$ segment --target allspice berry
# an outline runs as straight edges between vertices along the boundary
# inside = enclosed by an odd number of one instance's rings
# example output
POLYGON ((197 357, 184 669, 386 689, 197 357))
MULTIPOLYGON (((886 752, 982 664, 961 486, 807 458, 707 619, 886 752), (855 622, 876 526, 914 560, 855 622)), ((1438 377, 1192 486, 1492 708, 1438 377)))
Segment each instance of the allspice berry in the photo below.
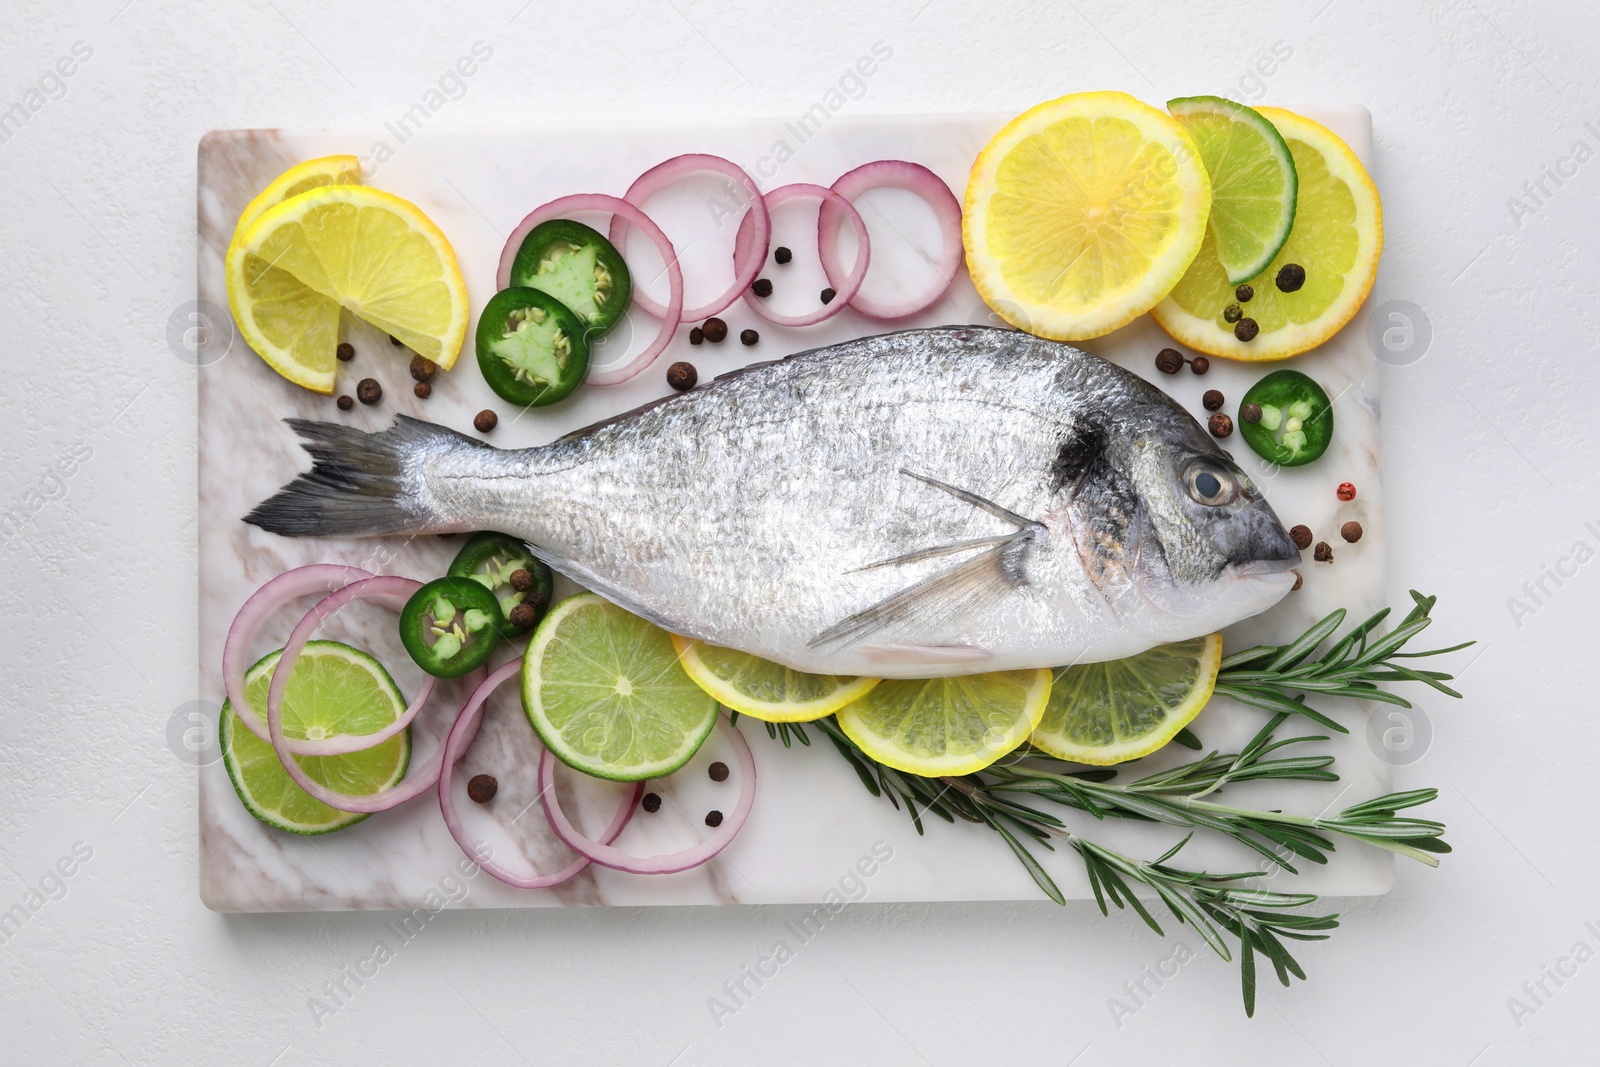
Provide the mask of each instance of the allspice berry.
POLYGON ((1289 532, 1289 536, 1298 549, 1304 550, 1311 545, 1313 538, 1312 532, 1306 525, 1295 525, 1289 532))
POLYGON ((1202 398, 1202 406, 1209 411, 1217 411, 1224 405, 1225 401, 1224 395, 1218 390, 1212 389, 1205 392, 1202 398))
POLYGON ((673 389, 684 393, 694 388, 697 382, 697 370, 690 362, 680 361, 670 365, 666 374, 667 384, 673 389))
POLYGON ((1204 356, 1197 356, 1189 361, 1192 373, 1196 375, 1204 375, 1208 373, 1210 367, 1210 363, 1208 358, 1204 356))
POLYGON ((409 371, 411 376, 418 382, 430 382, 437 372, 438 366, 435 362, 418 354, 410 360, 409 371))
POLYGON ((1209 417, 1208 428, 1212 435, 1218 438, 1225 438, 1231 435, 1233 431, 1233 423, 1231 417, 1224 413, 1218 412, 1209 417))
POLYGON ((1297 570, 1295 573, 1295 583, 1291 588, 1291 592, 1299 590, 1303 585, 1303 577, 1297 570))
POLYGON ((358 400, 365 405, 375 405, 382 399, 382 389, 380 383, 374 378, 365 378, 358 383, 356 394, 358 400))
POLYGON ((1259 423, 1262 417, 1262 410, 1260 405, 1252 402, 1244 405, 1240 410, 1240 417, 1242 421, 1248 424, 1254 424, 1259 423))
POLYGON ((1177 374, 1182 368, 1185 361, 1181 353, 1175 349, 1166 348, 1157 353, 1155 360, 1156 366, 1159 371, 1166 374, 1177 374))
POLYGON ((353 398, 348 395, 340 395, 336 402, 340 411, 349 411, 353 409, 355 403, 353 398))
POLYGON ((484 804, 493 799, 497 792, 498 786, 497 780, 494 776, 486 774, 479 774, 474 776, 469 780, 467 790, 469 798, 476 803, 484 804))
POLYGON ((1341 536, 1346 542, 1354 543, 1360 540, 1363 534, 1363 529, 1359 523, 1353 520, 1345 522, 1340 529, 1341 536))
POLYGON ((427 399, 431 397, 431 393, 432 387, 430 383, 425 381, 419 381, 414 383, 413 390, 415 396, 419 399, 427 399))
POLYGON ((530 629, 537 620, 537 611, 526 602, 517 605, 508 613, 508 620, 513 626, 520 630, 530 629))
POLYGON ((707 319, 701 328, 704 340, 713 343, 721 343, 728 336, 728 328, 725 321, 717 317, 712 317, 707 319))
POLYGON ((1330 544, 1324 541, 1319 541, 1316 545, 1314 551, 1314 558, 1317 562, 1330 563, 1333 561, 1333 555, 1330 544))
POLYGON ((498 423, 498 417, 494 411, 487 409, 481 411, 474 417, 473 424, 476 430, 481 433, 488 433, 493 431, 498 423))

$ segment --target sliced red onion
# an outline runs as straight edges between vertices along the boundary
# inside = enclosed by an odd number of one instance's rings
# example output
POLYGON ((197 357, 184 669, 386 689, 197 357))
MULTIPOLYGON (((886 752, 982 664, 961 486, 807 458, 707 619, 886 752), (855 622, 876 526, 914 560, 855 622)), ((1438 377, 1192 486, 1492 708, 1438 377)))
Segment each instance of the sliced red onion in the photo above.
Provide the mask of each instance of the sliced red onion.
MULTIPOLYGON (((692 153, 677 156, 653 167, 634 181, 623 198, 641 209, 650 196, 688 174, 711 172, 723 175, 740 186, 747 204, 746 217, 754 219, 754 229, 748 247, 736 240, 734 247, 734 280, 727 290, 706 304, 682 311, 682 321, 697 322, 724 311, 751 285, 764 263, 770 240, 771 224, 767 206, 756 184, 743 169, 725 158, 707 154, 692 153)), ((668 311, 636 285, 633 291, 633 303, 651 315, 662 319, 668 311)), ((629 224, 623 217, 613 217, 608 238, 620 251, 629 224)))
POLYGON ((548 747, 541 758, 538 781, 541 801, 549 821, 557 836, 569 847, 601 866, 636 874, 666 874, 679 872, 704 864, 725 849, 743 826, 752 808, 755 796, 756 768, 752 753, 741 732, 719 713, 718 726, 734 745, 740 768, 740 793, 734 809, 714 832, 699 845, 673 853, 644 858, 632 856, 606 841, 596 841, 585 836, 575 828, 559 806, 553 780, 556 758, 548 747))
MULTIPOLYGON (((443 760, 438 777, 438 794, 442 817, 453 838, 471 860, 491 876, 516 888, 527 889, 547 888, 567 881, 590 864, 591 860, 581 854, 569 865, 550 875, 530 876, 519 875, 480 855, 470 841, 458 817, 451 788, 454 765, 464 756, 480 726, 483 706, 488 698, 504 681, 520 673, 521 659, 515 659, 496 669, 475 689, 457 717, 443 746, 443 760)), ((607 846, 616 839, 631 819, 643 790, 643 783, 636 783, 621 804, 601 840, 607 846)), ((539 788, 547 788, 541 779, 539 788)))
MULTIPOLYGON (((864 292, 857 292, 848 304, 863 314, 880 319, 897 319, 912 315, 932 305, 946 292, 960 270, 963 257, 961 204, 940 177, 923 165, 901 160, 879 160, 845 173, 834 184, 831 189, 853 202, 870 189, 888 187, 912 192, 931 207, 939 224, 943 245, 938 260, 933 264, 936 276, 922 292, 902 300, 875 299, 864 292)), ((839 261, 838 242, 843 214, 830 202, 824 202, 819 215, 818 246, 821 263, 830 283, 839 288, 838 279, 846 274, 839 261)))
MULTIPOLYGON (((283 702, 294 667, 307 641, 323 621, 348 603, 358 599, 373 599, 399 609, 422 584, 413 580, 395 576, 374 576, 358 580, 339 589, 314 605, 293 629, 274 668, 268 696, 267 717, 268 738, 286 772, 308 794, 333 808, 354 813, 372 813, 388 810, 432 788, 438 782, 444 749, 443 744, 422 770, 410 769, 402 781, 375 794, 356 796, 335 791, 311 779, 293 758, 283 727, 283 702)), ((480 668, 466 677, 470 681, 481 681, 484 671, 480 668)), ((432 679, 424 688, 431 693, 432 679)))
POLYGON ((514 230, 504 246, 497 273, 497 285, 501 290, 509 287, 512 267, 521 244, 531 230, 545 221, 585 212, 610 213, 640 228, 656 246, 664 261, 669 287, 669 302, 663 313, 661 328, 653 342, 621 368, 598 371, 591 368, 586 380, 591 385, 611 385, 627 381, 642 371, 667 347, 682 319, 683 303, 683 277, 674 248, 660 228, 638 208, 623 199, 596 193, 570 195, 549 202, 535 209, 514 230))
MULTIPOLYGON (((757 297, 747 288, 743 294, 746 303, 761 316, 776 325, 798 327, 813 325, 829 319, 844 309, 858 293, 867 272, 870 260, 870 241, 864 221, 854 207, 845 197, 831 189, 807 183, 795 183, 771 191, 764 196, 769 212, 794 199, 815 198, 821 200, 824 210, 831 205, 849 218, 857 234, 858 248, 856 263, 843 282, 834 284, 836 295, 833 301, 820 307, 817 311, 802 315, 784 315, 769 309, 764 298, 757 297)), ((749 256, 758 235, 754 231, 751 214, 747 214, 742 221, 736 240, 736 256, 749 256)))
MULTIPOLYGON (((335 564, 317 564, 289 570, 266 583, 244 603, 230 628, 223 652, 223 684, 231 706, 248 729, 264 742, 271 742, 269 731, 248 698, 246 681, 251 647, 264 621, 281 607, 305 595, 332 593, 358 580, 373 577, 369 572, 358 567, 335 564)), ((348 754, 378 745, 405 729, 431 696, 435 681, 430 676, 415 699, 393 723, 372 734, 342 735, 318 740, 286 739, 287 750, 297 755, 322 756, 348 754)), ((405 600, 390 604, 397 610, 405 600)))

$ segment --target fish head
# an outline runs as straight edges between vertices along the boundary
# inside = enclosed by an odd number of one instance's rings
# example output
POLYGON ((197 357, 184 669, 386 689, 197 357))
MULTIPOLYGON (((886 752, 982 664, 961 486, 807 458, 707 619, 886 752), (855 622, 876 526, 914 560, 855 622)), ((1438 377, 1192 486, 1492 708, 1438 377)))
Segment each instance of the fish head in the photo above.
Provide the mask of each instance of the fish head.
POLYGON ((1214 629, 1265 610, 1293 588, 1301 554, 1259 487, 1186 412, 1163 397, 1141 418, 1093 430, 1064 446, 1057 467, 1058 484, 1071 496, 1070 514, 1079 557, 1100 593, 1125 622, 1161 640, 1193 635, 1198 627, 1214 629))

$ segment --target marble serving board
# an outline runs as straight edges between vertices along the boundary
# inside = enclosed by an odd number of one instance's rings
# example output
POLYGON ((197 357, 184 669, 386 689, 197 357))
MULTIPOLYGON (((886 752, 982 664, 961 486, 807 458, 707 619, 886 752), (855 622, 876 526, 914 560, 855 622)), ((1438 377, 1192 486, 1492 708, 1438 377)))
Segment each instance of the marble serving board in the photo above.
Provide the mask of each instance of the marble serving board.
MULTIPOLYGON (((474 309, 491 296, 502 241, 532 207, 568 192, 622 192, 646 167, 683 152, 717 153, 744 165, 765 191, 790 182, 832 183, 842 172, 876 158, 906 158, 932 167, 960 196, 972 158, 1008 116, 835 117, 818 128, 777 120, 661 128, 481 130, 217 131, 198 146, 199 307, 213 319, 200 351, 199 417, 200 693, 213 709, 221 704, 220 661, 225 633, 240 604, 264 581, 296 565, 329 560, 425 579, 443 573, 461 539, 288 540, 241 523, 241 516, 310 463, 281 419, 298 415, 379 430, 400 412, 472 432, 472 414, 489 407, 501 416, 489 440, 502 447, 529 447, 667 394, 665 367, 691 359, 703 381, 747 363, 881 331, 882 327, 850 310, 804 331, 774 327, 739 303, 727 312, 730 342, 691 348, 686 325, 651 368, 623 386, 584 389, 556 408, 517 413, 487 390, 469 348, 426 401, 414 398, 405 352, 348 315, 345 330, 358 355, 339 369, 339 393, 371 375, 383 384, 382 403, 348 412, 281 379, 230 332, 222 260, 234 223, 247 201, 288 165, 332 152, 361 155, 369 183, 418 203, 454 243, 474 309), (731 340, 747 326, 761 332, 754 348, 731 340)), ((265 827, 243 809, 219 759, 203 759, 199 774, 200 896, 212 909, 254 911, 811 902, 1041 899, 1041 894, 1000 840, 984 828, 932 819, 920 838, 906 813, 870 796, 827 743, 786 749, 744 719, 760 772, 760 792, 747 827, 721 857, 695 871, 648 878, 593 867, 557 889, 519 892, 471 868, 445 829, 432 793, 335 835, 302 839, 265 827)), ((1271 472, 1235 437, 1232 449, 1289 525, 1302 522, 1336 546, 1333 565, 1305 563, 1303 589, 1227 634, 1230 649, 1291 636, 1336 606, 1361 617, 1385 598, 1376 365, 1358 327, 1295 362, 1338 399, 1334 448, 1310 468, 1271 472), (1351 518, 1366 529, 1360 544, 1344 545, 1336 529, 1351 518), (1338 503, 1334 486, 1344 480, 1360 486, 1355 502, 1338 503)), ((532 786, 538 748, 510 685, 491 700, 483 732, 455 777, 468 830, 503 863, 532 871, 565 864, 568 855, 548 829, 532 786), (486 808, 465 800, 465 780, 479 771, 497 775, 501 792, 486 808)), ((662 192, 647 205, 679 249, 691 306, 725 286, 740 203, 725 184, 707 175, 662 192)), ((881 189, 863 198, 873 249, 870 291, 921 288, 937 241, 930 213, 907 194, 881 189)), ((1236 800, 1313 814, 1384 792, 1389 772, 1366 744, 1366 708, 1347 705, 1337 711, 1352 733, 1333 742, 1342 781, 1236 788, 1236 800)), ((696 841, 704 811, 732 804, 731 788, 710 783, 705 766, 729 753, 717 737, 675 778, 651 786, 668 800, 659 814, 635 818, 618 844, 643 855, 696 841)), ((1262 370, 1214 359, 1208 376, 1158 374, 1152 358, 1169 340, 1148 317, 1084 346, 1160 384, 1204 420, 1201 393, 1215 387, 1229 397, 1228 411, 1262 370)), ((794 263, 769 269, 780 311, 805 305, 826 283, 814 259, 815 206, 799 204, 776 213, 774 243, 795 250, 794 263)), ((1393 877, 1387 853, 1344 846, 1326 869, 1310 865, 1294 886, 1326 894, 1381 894, 1393 877)), ((373 651, 409 694, 420 684, 382 608, 355 605, 323 632, 373 651)), ((1208 748, 1233 749, 1260 727, 1262 713, 1218 699, 1193 724, 1208 748)), ((1176 838, 1170 828, 1114 822, 1104 825, 1067 813, 1074 828, 1136 855, 1155 856, 1176 838)), ((997 323, 963 271, 940 302, 902 326, 997 323)), ((414 727, 414 766, 434 751, 463 693, 447 685, 414 727)), ((604 824, 615 792, 562 778, 558 793, 591 831, 604 824)), ((1371 161, 1370 117, 1364 109, 1306 109, 1371 161)), ((1201 835, 1184 854, 1190 865, 1233 870, 1256 867, 1259 857, 1201 835)), ((658 323, 635 310, 595 354, 610 363, 653 337, 658 323)), ((1047 856, 1046 865, 1069 898, 1091 896, 1080 865, 1072 854, 1047 856)), ((642 243, 624 249, 647 290, 664 292, 653 251, 642 243)), ((261 634, 256 656, 280 645, 299 612, 287 610, 261 634)), ((1174 746, 1148 761, 1160 766, 1192 755, 1174 746)))

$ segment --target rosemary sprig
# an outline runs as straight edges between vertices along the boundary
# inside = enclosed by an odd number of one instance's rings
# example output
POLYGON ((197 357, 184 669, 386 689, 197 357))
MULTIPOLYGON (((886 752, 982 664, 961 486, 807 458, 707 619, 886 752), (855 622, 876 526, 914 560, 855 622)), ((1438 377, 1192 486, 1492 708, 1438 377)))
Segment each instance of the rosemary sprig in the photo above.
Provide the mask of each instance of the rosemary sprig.
POLYGON ((1222 661, 1214 692, 1268 711, 1304 715, 1325 728, 1346 734, 1348 729, 1305 704, 1307 694, 1367 699, 1410 708, 1410 700, 1377 687, 1380 682, 1419 681, 1446 695, 1459 698, 1461 694, 1445 684, 1453 675, 1435 671, 1416 669, 1395 661, 1435 656, 1464 649, 1475 642, 1419 652, 1401 652, 1404 645, 1432 623, 1430 613, 1437 599, 1411 590, 1414 607, 1397 628, 1379 638, 1371 638, 1375 630, 1390 614, 1390 608, 1381 610, 1354 628, 1316 659, 1312 655, 1342 624, 1347 614, 1343 608, 1328 615, 1289 644, 1280 646, 1262 645, 1230 655, 1222 661))

